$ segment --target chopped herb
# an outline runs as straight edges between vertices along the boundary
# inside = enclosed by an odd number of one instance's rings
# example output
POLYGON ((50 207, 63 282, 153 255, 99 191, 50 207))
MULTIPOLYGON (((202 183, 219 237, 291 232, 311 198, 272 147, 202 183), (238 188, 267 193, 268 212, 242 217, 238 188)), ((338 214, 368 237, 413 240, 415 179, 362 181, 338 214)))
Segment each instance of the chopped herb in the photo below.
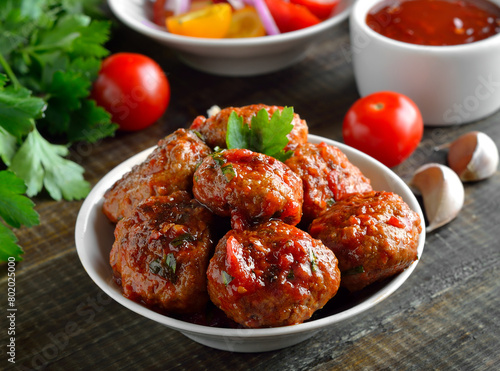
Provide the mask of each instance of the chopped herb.
POLYGON ((311 247, 309 257, 310 261, 311 271, 314 272, 316 271, 317 263, 317 257, 311 247))
POLYGON ((226 272, 224 271, 222 271, 222 277, 224 285, 227 286, 234 278, 226 272))
POLYGON ((150 262, 149 267, 150 272, 157 275, 161 275, 163 268, 161 261, 159 258, 156 259, 150 262))
POLYGON ((203 141, 204 139, 204 138, 200 132, 196 130, 191 130, 199 139, 203 141))
POLYGON ((173 253, 169 253, 166 257, 166 266, 171 270, 174 275, 176 271, 176 261, 175 257, 173 253))
POLYGON ((270 156, 282 161, 284 161, 293 155, 293 151, 289 151, 285 152, 284 149, 289 141, 287 136, 293 128, 292 122, 294 113, 292 107, 285 107, 282 112, 276 110, 270 119, 267 111, 262 109, 252 118, 250 126, 243 122, 243 118, 234 111, 230 114, 227 126, 226 142, 228 149, 239 148, 244 148, 270 156))
POLYGON ((345 276, 354 275, 358 274, 363 273, 365 272, 364 267, 360 265, 361 266, 358 266, 343 272, 341 274, 345 276))
POLYGON ((226 161, 222 154, 222 150, 218 147, 216 147, 216 148, 212 154, 210 155, 218 165, 222 167, 226 162, 226 161))
POLYGON ((194 241, 197 239, 191 234, 189 233, 184 233, 174 238, 170 243, 171 245, 175 247, 179 246, 185 242, 194 241))
POLYGON ((176 274, 175 276, 177 265, 175 257, 173 253, 168 254, 163 256, 162 260, 158 258, 149 263, 149 268, 150 272, 154 274, 158 275, 166 279, 175 284, 177 279, 176 274))
POLYGON ((287 275, 287 279, 294 279, 295 277, 293 269, 290 269, 290 270, 287 275))
POLYGON ((331 199, 326 200, 326 203, 328 207, 333 206, 336 202, 334 198, 329 198, 331 199))
POLYGON ((222 167, 221 168, 222 172, 225 176, 228 182, 232 180, 236 175, 236 173, 232 165, 233 164, 228 164, 222 167))

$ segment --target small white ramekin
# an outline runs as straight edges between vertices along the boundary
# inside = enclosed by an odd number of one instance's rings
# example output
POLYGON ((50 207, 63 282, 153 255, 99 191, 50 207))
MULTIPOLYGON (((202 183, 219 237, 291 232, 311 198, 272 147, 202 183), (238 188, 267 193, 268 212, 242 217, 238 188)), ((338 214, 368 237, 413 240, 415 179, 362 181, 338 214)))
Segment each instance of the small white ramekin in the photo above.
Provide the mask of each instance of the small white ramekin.
MULTIPOLYGON (((411 98, 420 109, 425 124, 431 126, 443 126, 467 123, 481 119, 500 109, 500 34, 473 43, 453 46, 427 46, 411 44, 391 39, 376 32, 366 24, 366 17, 369 10, 382 0, 357 0, 350 15, 351 54, 356 82, 360 95, 364 96, 377 91, 389 90, 404 94, 411 98)), ((499 5, 500 0, 489 0, 499 5)))

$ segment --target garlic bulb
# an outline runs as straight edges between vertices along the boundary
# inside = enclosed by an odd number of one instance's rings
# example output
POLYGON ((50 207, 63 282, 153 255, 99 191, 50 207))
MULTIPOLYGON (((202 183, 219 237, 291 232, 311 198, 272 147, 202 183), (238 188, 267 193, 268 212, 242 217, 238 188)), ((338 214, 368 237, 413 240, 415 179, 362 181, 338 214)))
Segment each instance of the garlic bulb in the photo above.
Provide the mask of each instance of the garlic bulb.
POLYGON ((417 190, 422 195, 425 213, 427 217, 429 224, 425 231, 429 232, 440 227, 454 219, 458 214, 464 203, 464 188, 462 183, 458 176, 453 170, 446 166, 435 163, 429 163, 418 168, 414 174, 410 186, 417 190))
POLYGON ((462 181, 476 181, 488 178, 497 170, 499 159, 499 152, 493 140, 487 134, 477 131, 472 131, 461 136, 451 143, 449 147, 448 158, 448 166, 457 173, 462 181))

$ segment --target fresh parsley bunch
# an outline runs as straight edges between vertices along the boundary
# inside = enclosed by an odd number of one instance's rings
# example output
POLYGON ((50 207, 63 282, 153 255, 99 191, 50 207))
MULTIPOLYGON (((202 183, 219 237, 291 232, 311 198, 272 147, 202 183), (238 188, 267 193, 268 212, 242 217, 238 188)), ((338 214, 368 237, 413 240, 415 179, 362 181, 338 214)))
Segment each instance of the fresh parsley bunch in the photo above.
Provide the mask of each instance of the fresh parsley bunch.
POLYGON ((82 167, 66 158, 69 146, 74 142, 81 141, 92 143, 114 134, 117 126, 111 122, 111 115, 88 98, 102 60, 110 52, 103 46, 109 36, 110 22, 90 18, 88 10, 95 11, 98 0, 3 0, 0 9, 0 225, 0 261, 5 261, 9 255, 20 261, 22 252, 13 233, 4 223, 14 228, 37 225, 39 221, 33 202, 28 198, 36 195, 44 189, 55 200, 71 200, 85 198, 91 187, 84 179, 82 167))

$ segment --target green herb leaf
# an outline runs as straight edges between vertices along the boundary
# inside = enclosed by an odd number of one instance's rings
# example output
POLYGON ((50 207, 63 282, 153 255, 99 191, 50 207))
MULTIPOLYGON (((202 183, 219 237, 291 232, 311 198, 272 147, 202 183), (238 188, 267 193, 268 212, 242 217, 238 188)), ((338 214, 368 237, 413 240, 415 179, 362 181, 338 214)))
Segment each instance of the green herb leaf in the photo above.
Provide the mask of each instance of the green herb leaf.
POLYGON ((17 175, 24 180, 28 188, 27 195, 32 196, 38 193, 44 186, 52 198, 56 200, 63 198, 67 200, 80 199, 84 198, 88 193, 90 189, 90 184, 83 179, 84 169, 79 165, 71 161, 63 158, 68 155, 68 147, 61 145, 55 145, 50 143, 43 138, 35 128, 28 136, 12 160, 10 168, 17 175))
POLYGON ((175 274, 176 270, 176 261, 175 257, 173 253, 169 253, 166 257, 165 261, 166 265, 167 268, 173 273, 171 274, 175 274))
POLYGON ((24 253, 22 249, 17 243, 17 239, 14 233, 2 223, 0 223, 0 262, 6 262, 9 257, 14 257, 18 261, 22 260, 21 255, 24 253))
POLYGON ((1 127, 0 128, 0 159, 3 161, 5 165, 9 166, 12 158, 16 152, 17 148, 17 141, 15 137, 10 134, 1 127))
POLYGON ((27 189, 22 179, 18 178, 15 174, 9 171, 0 171, 0 217, 2 217, 6 223, 15 228, 18 228, 22 225, 29 227, 39 224, 39 215, 34 209, 34 204, 28 197, 24 196, 27 189))
POLYGON ((227 148, 232 149, 234 148, 251 149, 251 136, 250 127, 243 121, 243 117, 237 115, 237 114, 234 110, 230 115, 228 120, 227 127, 226 140, 227 148))
POLYGON ((236 172, 233 167, 232 164, 228 164, 220 168, 222 172, 224 176, 225 175, 227 182, 231 181, 236 175, 236 172))
POLYGON ((222 271, 222 277, 224 285, 227 286, 234 278, 226 272, 224 271, 222 271))
POLYGON ((151 273, 158 275, 166 279, 175 284, 177 279, 176 272, 177 264, 175 256, 173 253, 168 253, 170 254, 164 255, 162 259, 157 258, 149 263, 149 269, 151 273))
POLYGON ((354 275, 362 273, 366 272, 365 271, 364 267, 361 265, 350 269, 343 272, 341 272, 341 275, 347 276, 354 275))
POLYGON ((34 127, 34 119, 40 116, 46 104, 43 99, 32 97, 30 91, 24 88, 16 88, 13 86, 4 87, 2 83, 0 87, 0 126, 18 139, 30 132, 34 127))
POLYGON ((195 237, 192 234, 188 233, 184 233, 174 238, 170 243, 172 246, 176 247, 181 245, 185 242, 190 241, 195 241, 195 237))
POLYGON ((71 113, 70 118, 70 124, 67 133, 67 137, 70 142, 82 141, 90 143, 94 143, 104 138, 114 136, 117 129, 118 125, 111 122, 111 115, 104 109, 96 105, 95 101, 91 100, 83 100, 80 108, 71 113))
POLYGON ((317 263, 317 257, 311 247, 309 256, 311 271, 314 272, 316 271, 317 263))
POLYGON ((281 161, 285 161, 294 153, 290 151, 285 152, 284 149, 289 141, 287 136, 293 128, 292 122, 294 113, 292 107, 285 107, 282 112, 276 110, 270 119, 266 110, 262 109, 252 118, 250 127, 244 123, 243 118, 237 115, 234 111, 230 114, 227 125, 226 144, 229 149, 236 148, 244 148, 271 156, 281 161))

